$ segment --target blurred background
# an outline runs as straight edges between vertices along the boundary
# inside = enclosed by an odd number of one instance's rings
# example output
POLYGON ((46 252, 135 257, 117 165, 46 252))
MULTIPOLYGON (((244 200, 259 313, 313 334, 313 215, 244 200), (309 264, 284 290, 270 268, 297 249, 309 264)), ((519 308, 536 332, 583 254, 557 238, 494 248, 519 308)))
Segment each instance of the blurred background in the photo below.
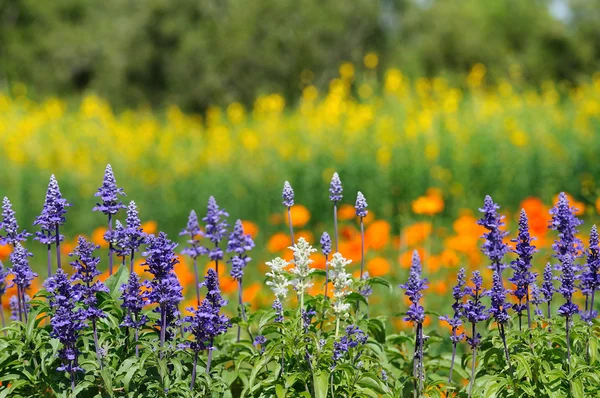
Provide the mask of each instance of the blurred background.
MULTIPOLYGON (((267 305, 272 298, 261 286, 264 261, 285 252, 288 241, 280 197, 283 181, 290 181, 296 192, 295 229, 316 244, 323 230, 332 231, 332 210, 327 191, 332 172, 339 172, 345 190, 341 213, 345 255, 359 262, 360 237, 352 207, 358 189, 365 194, 371 211, 367 227, 367 260, 371 274, 402 280, 413 248, 423 253, 440 304, 459 266, 482 268, 484 261, 479 252, 481 230, 474 224, 485 193, 501 204, 511 235, 515 235, 515 216, 522 206, 529 209, 539 246, 548 248, 554 235, 547 232, 548 210, 558 192, 567 190, 586 222, 581 230, 586 236, 600 209, 598 178, 600 170, 600 0, 498 0, 493 2, 436 0, 255 0, 107 1, 103 2, 0 0, 0 195, 11 198, 21 225, 33 230, 31 223, 40 211, 50 173, 57 175, 63 194, 72 203, 65 228, 68 243, 83 233, 102 244, 104 217, 91 212, 106 164, 110 163, 129 200, 135 200, 148 230, 166 230, 173 238, 185 225, 190 208, 202 215, 211 194, 231 213, 231 224, 240 217, 257 240, 246 299, 256 305, 267 305)), ((31 249, 43 260, 43 249, 30 242, 31 249)), ((538 264, 544 265, 548 252, 541 253, 538 264)), ((382 301, 393 296, 381 291, 382 301)))

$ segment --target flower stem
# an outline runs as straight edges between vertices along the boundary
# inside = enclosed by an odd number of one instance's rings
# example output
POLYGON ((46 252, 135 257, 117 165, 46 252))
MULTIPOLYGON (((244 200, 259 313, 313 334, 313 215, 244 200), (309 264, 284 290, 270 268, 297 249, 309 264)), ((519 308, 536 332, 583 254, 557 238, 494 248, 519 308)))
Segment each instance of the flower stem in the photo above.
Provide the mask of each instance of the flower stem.
MULTIPOLYGON (((18 284, 17 287, 17 294, 18 312, 18 317, 19 321, 22 321, 22 297, 21 288, 18 284)), ((0 308, 1 312, 2 311, 4 310, 0 308)))
MULTIPOLYGON (((472 390, 475 378, 475 374, 476 354, 476 346, 473 346, 473 355, 472 362, 471 377, 471 381, 469 386, 468 397, 470 398, 472 393, 472 390)), ((475 339, 476 333, 476 324, 472 322, 472 338, 475 339)))
POLYGON ((499 326, 501 338, 502 338, 504 348, 506 359, 508 365, 511 369, 511 374, 512 372, 512 366, 510 362, 510 359, 509 352, 506 340, 505 330, 503 325, 501 323, 499 326))
POLYGON ((453 349, 451 363, 448 380, 449 385, 452 381, 453 368, 455 360, 457 347, 457 343, 455 342, 453 342, 453 349))
POLYGON ((193 391, 195 382, 196 375, 196 371, 198 356, 198 352, 196 349, 194 356, 194 360, 193 365, 191 382, 190 386, 190 390, 193 391))
POLYGON ((338 245, 338 229, 337 210, 337 202, 334 202, 334 221, 335 241, 335 251, 338 252, 339 252, 338 245))
POLYGON ((364 267, 364 255, 365 247, 364 230, 364 226, 363 217, 360 217, 361 240, 361 262, 360 277, 361 281, 363 279, 364 267))
MULTIPOLYGON (((2 324, 2 328, 4 329, 6 326, 5 318, 2 303, 2 297, 0 294, 0 316, 2 324)), ((7 335, 6 330, 3 330, 3 333, 5 337, 7 335)))
MULTIPOLYGON (((247 321, 246 316, 245 310, 243 302, 242 291, 242 281, 241 277, 238 281, 238 291, 239 305, 243 321, 245 322, 247 321)), ((241 341, 240 340, 241 332, 241 325, 238 325, 237 342, 241 341)))
POLYGON ((93 333, 94 341, 96 353, 100 369, 102 370, 103 368, 100 352, 99 347, 97 331, 96 319, 94 318, 92 319, 93 333))
POLYGON ((197 258, 195 256, 193 259, 193 263, 195 278, 195 285, 196 291, 197 301, 198 307, 200 304, 200 290, 199 283, 200 285, 199 278, 197 262, 197 258))
MULTIPOLYGON (((109 241, 109 262, 108 267, 109 275, 113 275, 113 252, 112 243, 113 242, 109 241)), ((112 214, 108 213, 108 229, 109 235, 112 231, 112 214)))
POLYGON ((291 207, 287 207, 288 219, 288 221, 290 229, 290 233, 292 245, 293 246, 295 242, 294 234, 293 229, 291 213, 291 207))
POLYGON ((135 252, 133 248, 131 249, 130 262, 130 274, 133 273, 134 269, 134 258, 135 252))
POLYGON ((212 346, 213 341, 211 338, 211 343, 209 349, 207 363, 206 370, 206 374, 210 374, 210 371, 212 359, 212 351, 213 353, 212 346))
POLYGON ((528 323, 528 327, 530 331, 532 327, 531 322, 530 302, 529 293, 529 286, 527 286, 526 293, 526 304, 528 323))
POLYGON ((337 340, 339 333, 339 329, 340 321, 339 317, 337 318, 336 319, 336 328, 335 337, 337 340))
POLYGON ((160 333, 160 359, 164 358, 163 357, 163 348, 165 339, 166 327, 166 312, 164 304, 161 304, 160 309, 161 330, 160 333))
POLYGON ((56 248, 57 268, 60 269, 61 269, 61 261, 60 244, 60 240, 59 227, 60 226, 56 225, 56 238, 55 236, 56 242, 56 248))
POLYGON ((568 363, 567 364, 570 371, 570 365, 571 363, 570 356, 571 358, 570 343, 569 324, 570 318, 568 315, 565 319, 566 336, 567 354, 567 359, 568 363))
POLYGON ((52 263, 51 256, 52 258, 51 251, 51 244, 48 244, 47 247, 47 251, 48 273, 48 277, 49 279, 52 275, 52 263))

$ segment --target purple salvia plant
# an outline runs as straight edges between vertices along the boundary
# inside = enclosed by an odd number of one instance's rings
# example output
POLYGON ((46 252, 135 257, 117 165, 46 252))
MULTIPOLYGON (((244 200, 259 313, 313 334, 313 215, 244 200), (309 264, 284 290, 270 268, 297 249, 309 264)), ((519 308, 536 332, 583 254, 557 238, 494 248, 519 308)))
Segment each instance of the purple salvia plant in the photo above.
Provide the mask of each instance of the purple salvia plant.
MULTIPOLYGON (((4 268, 4 267, 1 261, 0 262, 0 316, 2 324, 2 328, 5 328, 6 324, 2 303, 2 299, 6 291, 7 284, 6 283, 6 279, 9 273, 9 270, 4 268)), ((4 335, 6 336, 6 331, 4 331, 4 335)))
POLYGON ((75 287, 81 295, 81 299, 84 306, 83 311, 83 315, 86 320, 91 320, 95 347, 98 361, 100 367, 102 370, 102 361, 98 339, 97 330, 97 320, 106 317, 106 313, 98 307, 97 293, 102 292, 109 293, 108 289, 101 281, 95 280, 101 273, 97 267, 100 262, 100 258, 94 255, 94 251, 100 247, 88 241, 83 237, 79 236, 77 245, 74 250, 69 256, 76 258, 69 264, 74 268, 75 272, 71 279, 73 282, 78 282, 75 287))
POLYGON ((338 203, 342 200, 343 196, 343 189, 341 181, 337 172, 334 172, 330 183, 329 192, 330 194, 329 199, 333 202, 334 216, 335 243, 335 251, 339 252, 338 243, 339 238, 338 233, 337 208, 338 203))
POLYGON ((326 270, 325 271, 326 275, 325 284, 325 299, 328 300, 328 294, 329 272, 329 255, 332 249, 331 246, 331 239, 328 233, 324 232, 321 237, 320 242, 322 252, 325 257, 326 270))
POLYGON ((570 364, 570 336, 569 332, 571 320, 575 314, 579 313, 579 307, 573 302, 572 297, 576 290, 576 282, 575 267, 573 263, 573 257, 569 254, 561 255, 561 268, 560 285, 557 291, 562 294, 566 302, 560 306, 557 312, 561 315, 565 317, 566 339, 568 364, 570 364))
POLYGON ((199 283, 200 285, 197 262, 197 258, 204 253, 203 249, 200 244, 199 239, 202 235, 199 224, 197 215, 195 211, 191 209, 186 227, 180 232, 179 236, 188 236, 187 242, 188 246, 181 251, 182 254, 190 256, 192 258, 195 278, 195 282, 197 302, 198 306, 200 303, 199 283))
POLYGON ((282 194, 283 202, 282 202, 284 206, 286 206, 288 218, 288 225, 289 223, 291 241, 292 247, 295 243, 292 220, 291 213, 291 208, 294 204, 294 192, 289 182, 285 180, 282 194))
POLYGON ((355 355, 351 356, 352 365, 356 365, 356 364, 360 358, 362 346, 368 341, 368 337, 361 329, 354 325, 349 325, 345 330, 345 335, 340 338, 339 340, 334 342, 333 362, 332 369, 333 370, 341 359, 342 359, 348 354, 351 349, 359 348, 359 351, 355 355))
POLYGON ((423 356, 423 323, 425 319, 425 313, 424 308, 420 305, 420 301, 423 297, 423 290, 427 289, 427 279, 422 278, 422 267, 420 258, 416 249, 413 253, 411 266, 407 283, 398 286, 405 290, 405 294, 411 303, 406 314, 405 320, 411 322, 416 325, 415 353, 413 361, 413 375, 418 381, 419 396, 423 387, 422 383, 424 379, 423 356))
POLYGON ((513 277, 508 279, 517 287, 513 292, 513 294, 520 302, 512 307, 517 312, 519 321, 519 328, 521 331, 521 321, 522 311, 527 310, 528 329, 531 329, 530 298, 529 286, 536 281, 537 274, 531 272, 531 263, 533 255, 536 251, 536 247, 531 244, 534 239, 530 236, 527 215, 523 208, 520 213, 518 238, 511 240, 516 243, 514 252, 518 255, 517 259, 511 262, 511 266, 514 271, 513 277), (525 298, 525 304, 522 303, 525 298))
POLYGON ((208 200, 207 212, 206 216, 202 219, 205 224, 204 236, 210 240, 214 245, 213 249, 208 248, 204 248, 203 253, 208 255, 209 259, 215 262, 215 269, 218 275, 218 270, 219 260, 222 260, 224 255, 223 250, 219 247, 219 243, 223 240, 227 233, 227 229, 228 225, 226 219, 229 215, 225 210, 219 207, 214 197, 212 196, 208 200))
POLYGON ((45 286, 49 293, 49 302, 53 312, 50 323, 52 327, 51 337, 58 339, 62 345, 59 351, 59 357, 63 363, 57 370, 66 372, 70 375, 72 390, 75 390, 75 376, 76 372, 84 370, 78 365, 78 355, 77 342, 79 335, 79 331, 85 327, 83 309, 76 307, 81 297, 81 293, 71 284, 69 277, 62 269, 58 269, 54 275, 47 279, 45 286))
POLYGON ((210 370, 212 355, 214 338, 226 332, 230 325, 229 320, 226 315, 221 313, 221 308, 227 304, 227 301, 223 299, 220 292, 218 276, 215 270, 209 269, 202 285, 207 288, 207 292, 206 296, 197 309, 187 308, 193 314, 184 318, 184 321, 189 323, 188 329, 196 339, 189 344, 194 353, 194 360, 191 384, 190 388, 193 390, 196 376, 196 372, 198 353, 203 350, 208 350, 208 358, 207 362, 206 373, 209 374, 210 370))
POLYGON ((24 230, 19 233, 19 228, 11 202, 7 197, 4 197, 2 207, 2 216, 3 220, 0 224, 0 229, 4 230, 5 234, 4 236, 0 236, 0 244, 5 245, 10 245, 15 246, 17 242, 25 241, 31 234, 24 230))
POLYGON ((471 383, 470 383, 468 396, 471 397, 472 389, 474 382, 477 347, 479 346, 481 339, 481 335, 477 332, 476 327, 477 323, 486 321, 490 315, 481 301, 483 280, 479 271, 474 270, 471 279, 473 286, 465 286, 465 295, 470 297, 464 305, 463 308, 463 315, 467 322, 471 323, 472 332, 471 337, 466 336, 466 339, 472 350, 473 354, 471 374, 471 383))
POLYGON ((461 319, 463 315, 463 305, 462 300, 465 294, 464 287, 466 283, 466 272, 464 268, 461 268, 458 273, 457 278, 457 284, 453 287, 452 294, 454 301, 452 305, 453 312, 453 316, 443 316, 439 319, 445 321, 450 325, 452 329, 450 338, 453 345, 453 350, 448 382, 451 383, 454 363, 455 361, 457 345, 465 337, 464 333, 458 334, 458 330, 463 324, 461 319))
POLYGON ((543 316, 543 313, 540 307, 540 305, 546 302, 541 290, 535 282, 533 282, 530 287, 531 287, 531 298, 530 302, 535 306, 534 314, 538 316, 543 316))
POLYGON ((504 256, 510 250, 503 240, 508 233, 501 230, 501 227, 504 226, 503 217, 497 214, 497 210, 501 207, 494 203, 491 197, 487 195, 484 200, 484 206, 478 210, 483 213, 482 218, 477 221, 477 224, 483 226, 488 232, 484 233, 482 237, 485 241, 481 248, 483 253, 490 259, 491 263, 489 268, 500 275, 500 281, 504 284, 502 277, 502 271, 507 267, 503 260, 504 256))
POLYGON ((134 272, 134 258, 136 253, 141 245, 146 243, 147 234, 143 232, 139 215, 135 201, 130 201, 130 202, 127 208, 126 225, 122 236, 116 237, 122 239, 124 248, 130 254, 130 273, 134 272))
POLYGON ((547 318, 550 319, 551 315, 551 303, 554 293, 557 290, 554 286, 554 282, 553 268, 551 264, 547 263, 544 270, 543 275, 543 279, 542 284, 540 290, 544 297, 544 300, 547 304, 547 318))
POLYGON ((166 237, 168 236, 164 232, 160 232, 157 236, 151 235, 147 238, 148 242, 146 252, 142 255, 147 258, 143 265, 147 266, 146 271, 153 275, 153 279, 146 281, 145 285, 147 289, 143 296, 149 303, 158 305, 155 311, 160 313, 160 317, 158 326, 160 327, 160 357, 163 358, 163 349, 166 338, 170 340, 173 334, 170 329, 179 325, 179 312, 178 305, 183 298, 181 285, 174 271, 174 267, 179 261, 173 250, 178 246, 166 237))
POLYGON ((34 240, 38 240, 41 243, 47 245, 48 253, 48 275, 52 275, 51 258, 51 246, 55 244, 57 263, 58 270, 61 268, 61 263, 60 242, 65 239, 60 233, 59 229, 65 222, 66 207, 71 206, 62 196, 58 183, 54 175, 51 175, 42 212, 36 219, 33 225, 38 225, 41 230, 36 232, 34 240))
MULTIPOLYGON (((242 221, 238 219, 235 224, 232 232, 229 236, 227 248, 227 252, 234 253, 233 257, 229 261, 231 264, 231 275, 238 283, 238 303, 241 310, 242 320, 247 321, 242 295, 243 290, 242 281, 244 273, 243 269, 244 269, 251 259, 246 253, 252 249, 255 245, 251 235, 244 232, 242 221)), ((242 326, 238 325, 238 333, 237 340, 240 341, 241 327, 242 326)))
POLYGON ((592 320, 596 318, 598 314, 594 309, 595 293, 600 287, 600 252, 598 231, 596 225, 593 225, 590 233, 589 246, 586 255, 587 258, 584 270, 581 276, 581 289, 586 298, 585 303, 585 312, 581 314, 583 320, 591 324, 592 320))
POLYGON ((367 209, 368 205, 365 198, 361 191, 357 192, 357 197, 355 205, 356 215, 360 219, 361 239, 361 261, 360 276, 360 280, 363 280, 364 266, 364 249, 365 245, 364 232, 364 217, 366 217, 368 213, 367 209))
MULTIPOLYGON (((91 211, 100 211, 108 217, 108 235, 110 238, 110 234, 112 231, 112 217, 117 214, 120 209, 124 209, 125 205, 118 199, 118 195, 126 196, 122 188, 118 188, 111 165, 107 164, 105 171, 102 185, 94 196, 101 198, 101 203, 98 203, 91 211)), ((112 275, 113 271, 113 251, 112 242, 109 238, 107 241, 109 245, 109 263, 108 265, 109 275, 112 275)))
POLYGON ((504 324, 510 319, 507 310, 511 308, 510 304, 506 302, 506 295, 507 291, 504 287, 498 272, 493 272, 493 280, 492 289, 485 293, 490 297, 491 301, 489 312, 493 317, 498 325, 500 336, 503 342, 507 364, 511 367, 510 362, 510 358, 506 338, 504 324))
POLYGON ((28 314, 25 310, 25 296, 34 278, 38 276, 36 272, 35 274, 30 267, 28 257, 34 256, 24 248, 20 243, 16 243, 15 247, 9 258, 12 265, 10 271, 13 275, 12 283, 17 286, 17 291, 19 314, 19 320, 23 320, 27 323, 28 314))
POLYGON ((257 335, 252 343, 254 347, 258 349, 260 346, 260 353, 261 355, 264 353, 265 349, 265 345, 267 341, 267 339, 265 336, 261 335, 257 335))
POLYGON ((279 298, 276 298, 273 303, 272 307, 275 312, 276 316, 274 320, 276 322, 281 323, 284 321, 283 312, 283 306, 279 298))
MULTIPOLYGON (((20 303, 17 296, 11 296, 9 300, 9 307, 11 315, 10 314, 10 319, 14 321, 18 320, 19 314, 19 305, 20 303)), ((24 298, 25 304, 25 312, 29 312, 29 308, 30 296, 26 294, 24 298)))
POLYGON ((111 241, 112 251, 116 256, 121 258, 121 266, 125 267, 125 262, 126 256, 130 253, 126 245, 127 241, 127 237, 125 233, 125 228, 119 220, 115 220, 115 228, 110 231, 106 231, 104 237, 105 241, 111 241))
POLYGON ((121 307, 127 310, 122 326, 128 327, 134 329, 134 332, 136 344, 136 356, 139 356, 139 349, 138 345, 139 335, 139 331, 148 321, 147 316, 141 314, 145 301, 141 289, 142 285, 139 277, 135 272, 131 272, 129 278, 128 283, 121 286, 121 298, 122 302, 121 307))

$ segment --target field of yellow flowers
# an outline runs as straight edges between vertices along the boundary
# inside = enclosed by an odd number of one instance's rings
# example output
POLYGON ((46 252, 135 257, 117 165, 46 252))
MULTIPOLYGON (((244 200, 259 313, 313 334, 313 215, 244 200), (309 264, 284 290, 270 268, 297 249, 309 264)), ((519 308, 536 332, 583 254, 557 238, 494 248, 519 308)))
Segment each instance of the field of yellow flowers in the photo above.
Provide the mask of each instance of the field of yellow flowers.
MULTIPOLYGON (((243 299, 256 307, 270 305, 272 298, 263 288, 264 262, 278 255, 289 257, 289 237, 280 196, 282 182, 289 179, 297 193, 292 220, 297 233, 316 245, 323 230, 330 230, 332 222, 326 187, 334 171, 339 172, 347 192, 361 191, 371 200, 366 225, 366 266, 371 276, 383 276, 396 283, 405 278, 413 249, 419 250, 434 294, 428 298, 427 307, 446 312, 445 301, 459 267, 480 268, 485 260, 480 251, 482 229, 475 224, 485 194, 491 194, 502 207, 512 238, 515 234, 518 210, 526 208, 537 247, 548 250, 554 237, 548 234, 549 209, 560 190, 571 193, 585 220, 597 214, 599 190, 595 176, 599 175, 600 75, 577 87, 549 82, 540 87, 527 87, 521 82, 518 68, 513 69, 511 80, 486 85, 486 68, 476 64, 464 82, 451 83, 442 78, 409 80, 398 70, 379 71, 377 56, 368 53, 361 68, 344 63, 326 91, 320 92, 308 77, 296 104, 289 104, 278 94, 260 96, 250 109, 236 102, 224 108, 211 108, 203 115, 190 115, 173 106, 160 113, 146 108, 116 112, 102 99, 89 94, 76 104, 53 97, 37 103, 28 97, 26 87, 18 84, 0 96, 0 194, 12 200, 24 226, 30 224, 40 208, 49 173, 57 174, 63 193, 74 205, 70 210, 66 242, 61 248, 66 255, 73 247, 80 231, 96 230, 89 238, 103 246, 104 220, 91 213, 94 193, 103 176, 97 172, 110 162, 121 185, 136 198, 146 233, 162 229, 174 236, 184 227, 190 208, 201 212, 211 194, 232 214, 245 220, 244 227, 257 241, 243 299)), ((358 268, 361 241, 351 198, 340 207, 340 251, 358 268)), ((402 295, 382 289, 372 300, 374 311, 397 305, 402 295)), ((189 298, 192 294, 193 274, 188 260, 183 258, 176 270, 189 298)), ((220 267, 222 288, 227 295, 237 288, 226 267, 220 267)), ((315 255, 315 266, 324 268, 323 256, 315 255)), ((11 249, 0 246, 0 259, 5 259, 11 249)))

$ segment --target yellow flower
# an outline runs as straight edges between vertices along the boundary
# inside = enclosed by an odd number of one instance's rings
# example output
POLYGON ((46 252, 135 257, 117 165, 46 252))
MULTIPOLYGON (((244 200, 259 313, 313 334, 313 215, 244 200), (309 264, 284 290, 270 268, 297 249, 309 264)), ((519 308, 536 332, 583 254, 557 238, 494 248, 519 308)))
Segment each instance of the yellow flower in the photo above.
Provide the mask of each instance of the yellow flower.
POLYGON ((379 63, 379 59, 376 53, 374 52, 368 52, 364 57, 364 64, 367 68, 371 69, 375 69, 379 63))

